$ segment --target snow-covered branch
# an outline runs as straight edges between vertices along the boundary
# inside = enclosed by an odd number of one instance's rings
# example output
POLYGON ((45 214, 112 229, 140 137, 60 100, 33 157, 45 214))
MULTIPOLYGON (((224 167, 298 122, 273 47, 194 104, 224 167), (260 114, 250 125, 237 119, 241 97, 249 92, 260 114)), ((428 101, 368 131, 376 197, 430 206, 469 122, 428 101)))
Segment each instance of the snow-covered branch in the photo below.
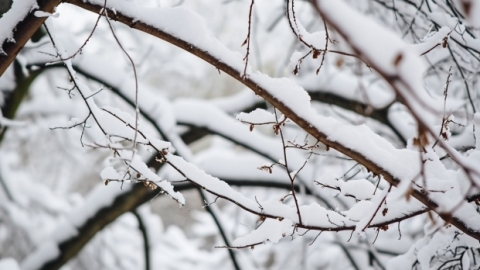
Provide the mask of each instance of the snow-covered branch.
MULTIPOLYGON (((396 186, 402 182, 409 183, 416 180, 423 167, 418 163, 420 153, 410 150, 399 150, 364 126, 354 126, 343 124, 331 118, 322 117, 316 113, 310 104, 310 98, 306 92, 288 79, 273 79, 263 74, 247 70, 247 75, 243 78, 242 71, 244 66, 240 55, 233 53, 209 35, 201 20, 194 13, 182 8, 176 8, 155 10, 139 7, 127 2, 111 0, 107 5, 107 9, 116 11, 108 13, 110 18, 126 24, 133 28, 146 32, 173 44, 205 60, 244 84, 273 105, 312 136, 329 147, 333 148, 357 161, 375 174, 382 175, 385 180, 396 186), (176 26, 171 16, 185 18, 180 25, 176 26)), ((448 213, 451 202, 444 200, 450 192, 460 192, 458 185, 444 177, 448 174, 439 161, 425 163, 425 166, 433 166, 444 172, 426 176, 432 183, 434 178, 442 182, 442 189, 446 183, 454 187, 444 193, 433 196, 421 188, 413 186, 411 194, 429 208, 440 214, 444 219, 472 237, 480 239, 480 222, 466 221, 466 217, 480 220, 473 207, 465 203, 460 202, 462 211, 458 210, 452 213, 448 213)), ((80 1, 73 0, 68 2, 95 12, 99 12, 103 5, 100 0, 80 1)), ((398 61, 402 63, 417 56, 412 56, 408 54, 401 57, 398 61)), ((394 59, 388 65, 397 62, 398 54, 381 59, 394 59)), ((417 83, 420 78, 417 74, 413 81, 417 83)), ((385 67, 388 71, 393 68, 385 67)), ((455 200, 454 205, 460 203, 455 200)), ((414 71, 409 70, 409 75, 414 71)))
MULTIPOLYGON (((0 148, 0 231, 15 232, 23 236, 0 234, 0 251, 14 256, 24 269, 58 269, 79 253, 72 267, 82 264, 87 253, 101 245, 116 258, 109 264, 130 269, 132 265, 156 268, 158 251, 161 222, 144 211, 150 207, 171 225, 172 207, 189 203, 179 211, 197 221, 188 223, 190 236, 207 239, 211 246, 223 247, 212 268, 225 268, 227 251, 234 268, 290 268, 298 262, 303 268, 356 269, 407 266, 427 268, 458 266, 469 269, 479 256, 480 220, 478 209, 480 202, 480 113, 476 112, 480 54, 475 17, 480 5, 464 6, 468 1, 393 1, 378 0, 346 1, 273 1, 268 3, 231 1, 212 10, 210 1, 149 3, 120 0, 18 1, 0 21, 1 52, 10 50, 5 59, 0 54, 0 68, 10 66, 0 80, 0 140, 4 141, 0 148), (135 250, 150 250, 130 253, 112 243, 105 234, 119 226, 130 232, 121 236, 135 238, 135 250), (161 194, 169 195, 157 210, 157 203, 141 206, 137 221, 130 212, 161 194), (11 58, 25 44, 12 39, 30 37, 36 33, 11 65, 11 58), (212 19, 208 12, 228 11, 228 20, 212 19), (13 245, 24 253, 10 252, 6 239, 18 239, 13 245), (57 157, 56 169, 50 171, 50 157, 57 157), (243 49, 236 37, 248 34, 243 49), (43 6, 59 4, 58 8, 47 12, 43 6), (79 181, 84 190, 72 196, 79 181), (235 249, 256 248, 247 255, 235 249), (38 22, 50 17, 37 33, 38 22), (19 32, 27 21, 30 30, 19 32), (183 96, 193 89, 195 97, 183 96), (95 12, 89 19, 84 10, 95 12), (77 27, 69 27, 73 17, 77 27), (11 126, 21 121, 27 125, 11 126), (94 158, 83 159, 85 153, 94 158)), ((173 228, 173 249, 187 249, 204 243, 185 240, 180 230, 173 228)), ((176 257, 169 248, 163 251, 166 269, 176 257)), ((192 262, 212 259, 189 251, 195 257, 192 262)), ((100 266, 111 257, 95 254, 100 266)))
POLYGON ((62 1, 60 0, 28 0, 24 1, 15 1, 9 11, 0 18, 0 23, 2 27, 0 30, 0 76, 2 75, 15 58, 21 49, 42 24, 47 17, 43 16, 37 16, 36 12, 53 13, 54 8, 62 1))

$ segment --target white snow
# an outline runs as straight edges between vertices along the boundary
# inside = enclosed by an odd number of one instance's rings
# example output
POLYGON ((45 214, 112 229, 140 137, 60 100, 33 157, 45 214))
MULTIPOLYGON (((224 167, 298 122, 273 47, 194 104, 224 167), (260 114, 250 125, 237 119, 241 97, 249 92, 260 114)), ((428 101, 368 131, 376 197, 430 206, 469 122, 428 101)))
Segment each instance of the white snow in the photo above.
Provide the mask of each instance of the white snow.
MULTIPOLYGON (((174 155, 169 142, 156 139, 155 135, 138 136, 138 142, 151 145, 157 149, 169 149, 166 159, 188 179, 214 194, 225 198, 254 213, 277 217, 278 219, 267 218, 258 229, 234 241, 234 246, 244 246, 267 241, 278 242, 299 220, 296 208, 285 204, 276 199, 253 201, 217 178, 209 175, 192 163, 189 150, 180 143, 173 130, 176 120, 184 125, 203 126, 248 148, 274 161, 283 159, 281 143, 255 131, 251 132, 225 113, 233 100, 224 99, 211 102, 201 102, 193 100, 179 100, 164 110, 163 119, 157 122, 167 133, 165 140, 171 140, 174 146, 180 145, 180 153, 183 157, 174 155)), ((410 187, 411 183, 423 184, 419 177, 423 159, 427 186, 431 189, 443 191, 429 193, 429 197, 440 206, 436 211, 448 211, 458 204, 458 198, 463 198, 467 180, 456 171, 446 169, 427 145, 427 155, 421 156, 417 150, 397 149, 386 140, 364 125, 345 124, 330 117, 321 116, 311 107, 309 94, 288 78, 274 79, 249 69, 247 78, 253 81, 331 142, 335 142, 361 155, 390 174, 405 187, 410 187)), ((447 36, 448 28, 443 26, 438 33, 426 38, 422 44, 408 45, 393 34, 357 13, 340 1, 319 0, 317 3, 346 36, 347 40, 356 46, 362 55, 388 76, 397 76, 406 81, 399 88, 410 101, 418 99, 434 105, 434 98, 427 97, 422 84, 423 67, 418 54, 438 44, 447 36)), ((405 201, 405 189, 393 188, 390 195, 385 187, 375 190, 375 186, 367 179, 357 179, 348 181, 338 180, 333 173, 326 173, 318 181, 326 185, 339 189, 343 195, 352 195, 359 201, 348 210, 341 212, 330 210, 316 203, 305 204, 299 207, 303 225, 312 226, 322 230, 335 229, 340 226, 353 227, 359 232, 368 225, 391 220, 424 210, 424 206, 415 200, 405 201)), ((199 16, 185 8, 146 9, 127 1, 108 0, 108 7, 158 28, 207 52, 239 72, 243 71, 242 56, 229 50, 210 35, 199 16)), ((21 264, 27 269, 59 253, 55 248, 60 242, 77 233, 77 228, 96 213, 100 208, 111 204, 121 194, 130 190, 127 184, 123 189, 100 186, 87 199, 83 205, 62 221, 51 242, 45 242, 21 264)), ((172 185, 150 170, 140 157, 122 149, 119 154, 133 169, 159 186, 181 203, 185 202, 183 196, 173 190, 172 185)), ((88 104, 100 125, 105 128, 105 133, 131 139, 134 135, 134 130, 97 107, 94 99, 89 99, 88 104)), ((354 78, 345 74, 341 74, 321 84, 321 90, 366 103, 367 99, 352 95, 356 86, 354 78)), ((473 205, 463 202, 453 214, 454 218, 461 218, 470 229, 480 230, 480 219, 473 205)), ((382 108, 394 100, 394 92, 385 92, 383 88, 371 87, 366 96, 373 99, 372 106, 382 108)), ((256 110, 248 114, 242 113, 237 116, 239 120, 251 123, 275 122, 274 115, 264 110, 256 110)), ((321 31, 313 34, 306 33, 300 24, 299 30, 303 38, 316 46, 323 46, 325 36, 321 31)), ((429 247, 418 244, 421 268, 427 267, 433 251, 429 247)), ((101 172, 102 179, 121 179, 125 174, 109 166, 101 172)), ((114 108, 103 107, 132 126, 136 124, 132 116, 114 108)), ((293 154, 289 158, 294 177, 303 160, 293 154)), ((413 133, 406 122, 400 125, 407 138, 413 133)), ((151 108, 158 105, 151 100, 142 98, 139 102, 151 108)), ((253 103, 255 98, 245 95, 240 107, 253 103)), ((122 86, 123 80, 104 75, 115 85, 122 86)), ((306 79, 302 86, 312 88, 317 86, 312 79, 306 79)), ((92 93, 85 84, 80 84, 80 91, 86 96, 92 93)), ((414 112, 421 113, 426 111, 418 102, 413 104, 414 112)), ((478 163, 474 152, 466 160, 473 166, 478 163)), ((311 177, 313 170, 307 168, 298 175, 311 177)), ((58 41, 58 54, 69 55, 58 41)), ((474 126, 480 126, 480 113, 474 116, 474 126)), ((70 73, 75 74, 71 61, 65 61, 70 73)), ((116 146, 115 141, 103 140, 109 146, 116 146)), ((103 0, 88 0, 93 3, 103 5, 103 0)), ((229 173, 226 168, 217 168, 217 172, 229 173)), ((71 120, 70 124, 78 123, 79 118, 71 120)), ((476 138, 480 137, 480 129, 476 129, 476 138)), ((391 113, 391 119, 402 117, 391 113)), ((242 161, 242 166, 253 165, 242 161)), ((480 148, 479 139, 475 145, 480 148)), ((93 68, 84 63, 86 68, 93 68)), ((430 120, 427 114, 424 119, 430 120)))
POLYGON ((16 42, 13 38, 13 30, 17 24, 21 21, 33 10, 38 8, 37 0, 23 0, 21 1, 13 1, 11 8, 5 13, 3 15, 0 19, 0 25, 3 25, 0 28, 0 54, 5 54, 4 49, 3 51, 3 46, 5 42, 16 42))
MULTIPOLYGON (((274 114, 267 111, 266 110, 257 108, 253 111, 249 113, 246 113, 242 112, 238 114, 237 113, 236 119, 242 122, 250 124, 261 124, 272 123, 276 123, 276 119, 274 114)), ((279 121, 283 120, 284 119, 280 118, 279 121)))
POLYGON ((233 247, 243 247, 268 241, 273 243, 277 243, 280 239, 284 237, 289 233, 291 233, 293 224, 291 220, 285 219, 281 221, 274 219, 266 219, 257 229, 251 232, 247 235, 240 237, 234 240, 232 244, 233 247))
POLYGON ((0 270, 20 270, 20 268, 16 260, 12 258, 7 258, 0 259, 0 270))
POLYGON ((50 241, 42 244, 41 248, 37 249, 37 251, 31 254, 25 259, 21 262, 20 268, 24 270, 36 270, 46 262, 50 260, 55 258, 60 255, 60 251, 56 243, 50 241))

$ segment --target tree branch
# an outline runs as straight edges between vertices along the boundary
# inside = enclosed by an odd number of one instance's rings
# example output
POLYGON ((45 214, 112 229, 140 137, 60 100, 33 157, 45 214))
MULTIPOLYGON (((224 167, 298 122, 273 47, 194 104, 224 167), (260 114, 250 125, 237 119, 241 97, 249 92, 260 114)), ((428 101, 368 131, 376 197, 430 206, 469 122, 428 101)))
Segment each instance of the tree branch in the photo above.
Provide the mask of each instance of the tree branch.
MULTIPOLYGON (((380 175, 392 185, 396 186, 402 181, 399 177, 391 172, 386 168, 372 160, 373 156, 366 156, 366 154, 351 148, 336 140, 329 139, 329 135, 324 131, 317 128, 316 123, 312 122, 311 118, 296 112, 298 108, 294 108, 287 105, 288 100, 280 100, 274 94, 276 89, 270 88, 270 86, 260 79, 265 77, 255 76, 247 76, 243 77, 239 69, 232 66, 224 60, 216 57, 209 52, 184 39, 163 30, 155 27, 145 22, 140 18, 127 15, 116 9, 116 12, 109 14, 110 19, 118 21, 131 27, 162 39, 193 54, 233 77, 235 79, 251 89, 258 95, 270 103, 279 110, 286 116, 319 141, 328 146, 354 159, 376 175, 380 175)), ((438 211, 439 216, 473 238, 480 240, 480 232, 473 229, 459 218, 449 213, 443 213, 438 211)), ((439 205, 426 194, 422 193, 420 189, 414 188, 412 191, 412 195, 431 210, 436 211, 439 205)), ((79 0, 68 0, 67 2, 91 11, 97 13, 103 8, 99 3, 86 2, 79 0)), ((386 158, 393 159, 393 156, 383 156, 382 159, 386 158)))
POLYGON ((133 210, 132 213, 136 218, 138 222, 139 228, 141 232, 143 240, 144 246, 144 254, 145 266, 145 270, 149 270, 151 269, 150 264, 150 248, 147 229, 140 214, 139 214, 137 210, 133 210))
MULTIPOLYGON (((60 4, 61 0, 38 0, 37 3, 38 7, 29 11, 26 17, 22 20, 12 29, 14 42, 8 39, 0 40, 1 49, 0 50, 0 77, 17 56, 17 55, 26 43, 43 23, 47 17, 37 17, 33 14, 39 10, 44 12, 53 13, 54 7, 60 4)), ((7 15, 12 14, 14 17, 16 12, 20 12, 23 10, 16 8, 17 2, 14 2, 10 10, 0 18, 0 25, 2 25, 7 15)), ((18 6, 23 9, 18 3, 18 6)))

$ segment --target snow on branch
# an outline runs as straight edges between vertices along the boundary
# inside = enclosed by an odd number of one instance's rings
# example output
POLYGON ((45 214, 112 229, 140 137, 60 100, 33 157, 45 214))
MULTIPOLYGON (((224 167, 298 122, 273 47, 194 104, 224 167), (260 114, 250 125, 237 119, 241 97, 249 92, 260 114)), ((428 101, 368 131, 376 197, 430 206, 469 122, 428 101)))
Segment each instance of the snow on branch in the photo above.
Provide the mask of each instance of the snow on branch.
POLYGON ((326 173, 326 174, 322 176, 319 180, 315 180, 315 183, 321 186, 321 187, 330 189, 337 190, 344 195, 348 197, 351 197, 357 200, 370 200, 375 192, 375 186, 369 181, 365 179, 360 179, 352 181, 348 181, 338 180, 330 173, 326 173))
MULTIPOLYGON (((183 99, 176 101, 173 105, 175 114, 179 124, 194 127, 198 127, 207 128, 211 133, 222 137, 246 148, 254 153, 266 158, 275 164, 280 160, 285 160, 282 149, 282 144, 275 139, 267 136, 255 130, 247 130, 244 126, 221 110, 204 101, 189 99, 190 100, 183 99)), ((299 170, 304 164, 304 157, 299 151, 288 151, 291 170, 299 170)), ((298 173, 297 177, 300 181, 300 183, 308 187, 311 186, 310 177, 313 172, 311 167, 305 167, 298 173)), ((276 120, 274 115, 266 111, 257 110, 253 112, 255 116, 259 111, 264 116, 270 117, 266 120, 275 122, 276 120)), ((319 193, 327 205, 330 205, 329 196, 320 190, 319 193)), ((245 116, 245 112, 236 116, 238 117, 245 116)), ((261 167, 259 163, 254 168, 261 167)), ((231 177, 237 177, 237 175, 231 175, 231 177)), ((262 121, 267 119, 263 118, 262 121)))
MULTIPOLYGON (((281 220, 287 219, 292 221, 295 227, 317 230, 339 231, 340 230, 353 230, 355 227, 355 221, 351 219, 348 215, 340 214, 334 211, 328 210, 315 203, 308 205, 302 206, 298 209, 303 215, 303 221, 297 216, 295 208, 283 204, 283 200, 270 200, 261 202, 252 200, 247 198, 240 193, 232 189, 227 183, 207 174, 192 164, 179 157, 167 152, 156 149, 161 157, 160 160, 170 165, 187 180, 194 183, 210 193, 234 203, 248 211, 263 217, 281 220)), ((387 217, 396 223, 400 217, 410 217, 412 214, 404 213, 405 209, 409 209, 410 213, 416 214, 423 211, 420 205, 418 204, 408 204, 410 207, 403 206, 397 210, 392 210, 393 217, 390 215, 387 217)), ((365 227, 375 227, 378 222, 388 223, 388 219, 377 217, 366 211, 368 222, 363 223, 365 227), (376 224, 371 222, 375 219, 376 224)), ((354 211, 357 218, 361 217, 362 211, 354 211)), ((382 204, 385 200, 385 196, 378 194, 377 197, 381 198, 382 204)), ((108 168, 108 174, 116 173, 108 168)), ((383 210, 383 216, 386 216, 387 211, 383 210)), ((144 136, 142 131, 138 131, 140 135, 144 136)), ((135 128, 131 125, 127 125, 132 129, 135 128)), ((281 234, 284 238, 283 230, 281 234)), ((382 209, 387 208, 384 205, 382 209)))
MULTIPOLYGON (((337 231, 346 230, 352 230, 355 226, 355 220, 344 214, 329 210, 315 203, 308 205, 304 205, 300 207, 304 221, 300 224, 295 208, 285 205, 281 199, 273 199, 266 201, 253 200, 232 189, 229 185, 217 178, 207 174, 194 165, 177 156, 170 154, 165 155, 165 160, 186 179, 198 185, 210 193, 218 197, 232 202, 236 204, 247 211, 263 217, 282 220, 285 219, 291 220, 296 227, 317 230, 337 231)), ((384 212, 383 216, 376 216, 373 223, 369 223, 368 226, 375 226, 376 223, 385 222, 389 220, 395 220, 400 217, 424 210, 420 203, 414 201, 408 202, 404 200, 404 203, 399 202, 394 204, 390 213, 392 214, 387 215, 388 210, 384 212)), ((355 214, 356 218, 362 217, 364 211, 356 211, 352 210, 345 213, 355 214)), ((382 192, 378 192, 375 198, 384 198, 382 192)), ((389 207, 382 206, 382 210, 389 207)), ((389 205, 388 201, 385 205, 389 205)))
POLYGON ((52 13, 55 6, 59 4, 62 0, 23 0, 21 1, 14 1, 11 8, 0 18, 0 40, 0 76, 2 75, 10 64, 15 58, 17 54, 20 50, 45 20, 48 17, 36 16, 42 12, 48 13, 52 13))
MULTIPOLYGON (((114 11, 108 13, 109 17, 167 41, 205 60, 244 84, 277 108, 286 116, 322 143, 339 151, 359 162, 375 174, 381 175, 388 181, 395 186, 402 182, 410 183, 420 178, 423 168, 419 161, 421 156, 417 151, 396 149, 388 142, 363 125, 355 126, 341 123, 335 119, 318 115, 311 106, 309 94, 288 79, 274 79, 260 73, 247 70, 247 75, 243 76, 244 63, 240 54, 232 52, 209 34, 199 16, 185 8, 148 9, 137 6, 130 2, 112 0, 107 2, 107 10, 114 11)), ((451 198, 462 198, 459 183, 450 176, 456 172, 446 170, 438 159, 425 163, 427 175, 428 187, 438 188, 443 192, 431 193, 424 187, 413 185, 411 194, 429 208, 435 210, 443 218, 472 237, 480 239, 480 219, 472 205, 451 198), (449 213, 452 205, 459 205, 453 213, 449 213)), ((421 64, 417 60, 417 56, 403 44, 391 44, 389 52, 383 47, 377 48, 385 55, 378 64, 385 69, 386 77, 397 78, 399 73, 408 76, 408 82, 402 81, 404 85, 418 89, 421 85, 421 73, 421 64), (419 65, 411 66, 405 63, 419 63, 419 65)), ((68 2, 95 12, 99 11, 103 6, 102 0, 70 0, 68 2)), ((328 7, 340 7, 335 14, 348 7, 338 1, 328 7)), ((359 18, 356 14, 347 13, 354 18, 359 18)), ((413 96, 424 95, 421 91, 413 96)), ((379 35, 383 36, 384 31, 380 30, 379 35)), ((365 26, 360 18, 360 25, 365 26)), ((389 38, 393 35, 386 33, 389 38)), ((325 1, 318 3, 324 5, 325 1)))
POLYGON ((279 240, 287 235, 287 233, 291 233, 293 225, 291 221, 287 219, 284 219, 280 221, 275 219, 267 219, 261 224, 259 228, 247 235, 238 238, 232 243, 232 247, 228 248, 238 248, 249 247, 253 248, 256 243, 263 243, 267 241, 274 243, 277 243, 279 240))
POLYGON ((258 125, 275 124, 276 122, 274 114, 273 114, 262 109, 257 109, 249 113, 240 112, 237 116, 236 115, 237 120, 247 124, 250 124, 250 129, 253 130, 253 125, 258 125))
POLYGON ((7 54, 3 49, 4 43, 9 42, 15 43, 14 34, 15 29, 19 23, 25 19, 32 11, 38 9, 39 7, 36 0, 26 0, 24 1, 15 1, 9 11, 2 16, 0 20, 2 27, 0 30, 0 54, 7 54))
MULTIPOLYGON (((351 8, 340 0, 332 4, 322 0, 315 1, 315 6, 320 15, 343 36, 354 50, 378 72, 382 75, 387 82, 391 85, 420 124, 419 137, 424 136, 424 130, 435 138, 437 136, 430 123, 441 112, 430 106, 430 98, 422 86, 423 65, 420 59, 410 47, 393 33, 377 24, 351 8)), ((478 187, 478 178, 480 174, 470 161, 463 157, 454 149, 447 144, 441 139, 436 139, 439 143, 466 173, 472 186, 478 187)), ((437 196, 434 209, 440 206, 439 202, 442 202, 441 212, 449 212, 455 209, 446 204, 436 195, 430 194, 429 200, 437 196)), ((464 210, 471 207, 464 201, 452 202, 452 204, 464 210)), ((455 211, 452 215, 459 219, 468 220, 468 215, 464 216, 458 213, 463 211, 455 211)), ((459 198, 465 198, 466 194, 459 193, 459 198)), ((470 229, 470 235, 479 229, 470 229)), ((468 226, 477 227, 470 222, 468 226)), ((432 178, 427 177, 429 183, 432 178)), ((422 165, 422 171, 426 168, 422 165)))

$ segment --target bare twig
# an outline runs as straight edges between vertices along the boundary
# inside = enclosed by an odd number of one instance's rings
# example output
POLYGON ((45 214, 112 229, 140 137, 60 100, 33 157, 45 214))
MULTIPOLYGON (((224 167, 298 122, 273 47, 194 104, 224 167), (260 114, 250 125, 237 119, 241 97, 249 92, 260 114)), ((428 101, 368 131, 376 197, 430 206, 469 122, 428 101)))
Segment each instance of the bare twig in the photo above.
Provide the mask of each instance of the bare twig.
POLYGON ((135 147, 137 139, 139 115, 138 97, 139 91, 138 83, 138 79, 136 67, 134 61, 125 49, 116 35, 105 8, 103 9, 105 17, 107 21, 113 36, 120 48, 122 50, 129 60, 132 66, 133 71, 135 80, 135 133, 133 141, 132 150, 132 159, 134 154, 135 150, 135 147))
POLYGON ((278 131, 280 135, 283 147, 283 155, 285 163, 285 167, 287 172, 287 174, 291 182, 291 186, 292 188, 291 190, 294 200, 297 211, 297 213, 299 220, 299 224, 301 225, 302 224, 302 220, 298 201, 294 187, 294 183, 295 177, 292 177, 292 174, 289 169, 288 164, 288 160, 286 150, 286 146, 281 125, 285 122, 286 118, 281 122, 279 122, 277 114, 276 109, 274 109, 275 117, 277 122, 276 126, 278 127, 276 129, 274 125, 274 130, 278 131))
POLYGON ((246 43, 247 47, 246 56, 244 57, 245 65, 243 74, 243 78, 245 78, 247 75, 247 70, 249 57, 250 51, 251 30, 252 24, 252 13, 254 4, 254 0, 251 0, 250 9, 249 8, 248 26, 248 30, 247 37, 242 45, 243 47, 246 43))

